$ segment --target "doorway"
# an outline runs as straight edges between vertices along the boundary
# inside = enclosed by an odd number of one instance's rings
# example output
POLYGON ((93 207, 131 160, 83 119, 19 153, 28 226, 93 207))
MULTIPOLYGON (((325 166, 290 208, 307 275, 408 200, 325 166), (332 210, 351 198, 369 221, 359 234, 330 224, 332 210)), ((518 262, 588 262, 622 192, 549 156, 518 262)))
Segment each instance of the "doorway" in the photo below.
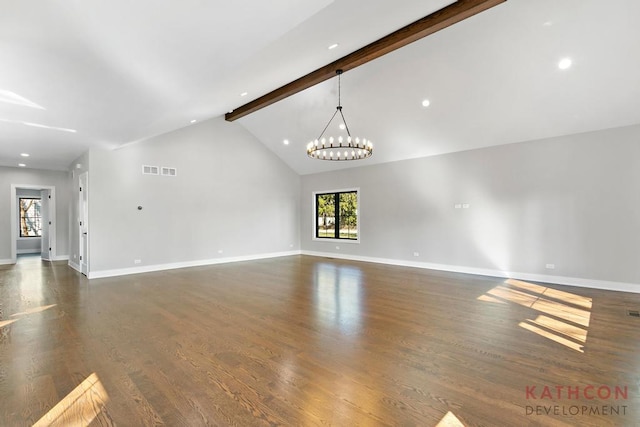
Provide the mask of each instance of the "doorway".
POLYGON ((20 214, 18 206, 19 200, 19 191, 26 190, 39 192, 40 198, 38 211, 41 237, 40 256, 42 260, 50 261, 55 259, 56 253, 56 230, 55 187, 42 185, 23 185, 11 184, 11 238, 12 242, 11 249, 11 259, 13 263, 17 263, 17 255, 18 251, 17 247, 20 228, 20 214))

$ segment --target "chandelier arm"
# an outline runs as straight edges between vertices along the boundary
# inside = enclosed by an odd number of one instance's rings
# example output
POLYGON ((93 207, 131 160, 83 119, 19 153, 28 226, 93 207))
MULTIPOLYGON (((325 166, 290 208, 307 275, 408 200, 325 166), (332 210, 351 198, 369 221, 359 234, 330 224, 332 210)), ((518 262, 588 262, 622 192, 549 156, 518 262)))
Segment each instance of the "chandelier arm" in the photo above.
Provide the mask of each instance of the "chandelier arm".
POLYGON ((346 130, 348 136, 351 137, 351 135, 345 118, 342 112, 342 107, 338 107, 337 111, 338 110, 339 111, 342 118, 343 122, 345 126, 345 130, 346 130))
POLYGON ((320 135, 317 139, 320 140, 324 134, 326 130, 333 120, 338 111, 338 109, 336 109, 336 110, 327 124, 323 130, 320 135))

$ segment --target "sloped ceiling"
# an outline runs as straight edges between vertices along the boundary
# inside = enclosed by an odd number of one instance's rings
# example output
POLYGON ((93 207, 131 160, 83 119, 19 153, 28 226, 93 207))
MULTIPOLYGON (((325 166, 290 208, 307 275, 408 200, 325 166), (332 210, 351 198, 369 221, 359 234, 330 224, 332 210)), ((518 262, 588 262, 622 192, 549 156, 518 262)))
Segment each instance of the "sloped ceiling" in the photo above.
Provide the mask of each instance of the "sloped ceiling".
MULTIPOLYGON (((246 1, 105 1, 82 2, 22 0, 18 2, 3 1, 0 26, 0 165, 15 166, 21 161, 34 168, 67 169, 72 160, 92 146, 116 147, 218 116, 361 47, 452 2, 448 1, 372 0, 246 1), (32 155, 26 160, 19 155, 24 151, 32 155)), ((640 2, 629 0, 512 0, 342 75, 342 103, 351 133, 372 139, 376 147, 371 159, 343 164, 307 159, 304 146, 321 132, 337 105, 336 79, 327 81, 243 118, 237 121, 301 175, 318 172, 640 123, 640 28, 633 19, 640 15, 640 2), (570 69, 560 70, 557 63, 566 56, 573 60, 570 69), (421 107, 422 100, 429 99, 430 107, 421 107)))
MULTIPOLYGON (((370 159, 339 163, 307 159, 304 146, 319 135, 335 109, 337 94, 337 80, 329 81, 238 120, 248 129, 301 174, 379 163, 596 130, 640 123, 640 54, 640 28, 632 17, 640 15, 640 3, 630 1, 510 0, 505 3, 342 75, 342 105, 351 133, 372 139, 375 153, 370 159), (567 70, 558 69, 559 60, 570 57, 573 65, 567 70), (431 101, 428 109, 421 106, 424 99, 431 101), (284 139, 291 141, 288 147, 282 143, 284 139)), ((341 132, 332 124, 334 136, 341 132)))

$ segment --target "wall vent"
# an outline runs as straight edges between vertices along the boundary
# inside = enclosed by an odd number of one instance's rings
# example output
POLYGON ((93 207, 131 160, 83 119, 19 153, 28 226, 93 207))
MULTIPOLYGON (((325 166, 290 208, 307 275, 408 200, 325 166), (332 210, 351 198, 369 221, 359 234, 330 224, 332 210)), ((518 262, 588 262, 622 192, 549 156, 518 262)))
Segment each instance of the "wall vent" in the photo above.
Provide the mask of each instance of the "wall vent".
POLYGON ((628 316, 635 317, 640 317, 640 311, 636 310, 627 310, 627 312, 628 316))
POLYGON ((171 177, 177 176, 177 170, 176 168, 168 167, 162 167, 161 170, 161 175, 166 176, 173 176, 171 177))
POLYGON ((146 175, 158 175, 159 173, 159 167, 157 166, 142 165, 142 173, 146 175))

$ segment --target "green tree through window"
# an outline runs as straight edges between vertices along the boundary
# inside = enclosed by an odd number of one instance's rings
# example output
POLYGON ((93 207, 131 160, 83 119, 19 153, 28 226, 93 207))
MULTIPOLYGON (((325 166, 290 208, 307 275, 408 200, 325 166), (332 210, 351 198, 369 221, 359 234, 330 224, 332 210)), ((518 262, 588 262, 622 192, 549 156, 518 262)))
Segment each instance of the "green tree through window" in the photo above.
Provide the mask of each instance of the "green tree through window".
POLYGON ((325 238, 354 240, 358 240, 358 196, 357 191, 348 191, 346 192, 320 193, 315 194, 316 220, 315 234, 316 238, 325 238))
POLYGON ((39 198, 20 198, 19 201, 20 225, 20 237, 41 237, 42 233, 41 201, 39 198))

